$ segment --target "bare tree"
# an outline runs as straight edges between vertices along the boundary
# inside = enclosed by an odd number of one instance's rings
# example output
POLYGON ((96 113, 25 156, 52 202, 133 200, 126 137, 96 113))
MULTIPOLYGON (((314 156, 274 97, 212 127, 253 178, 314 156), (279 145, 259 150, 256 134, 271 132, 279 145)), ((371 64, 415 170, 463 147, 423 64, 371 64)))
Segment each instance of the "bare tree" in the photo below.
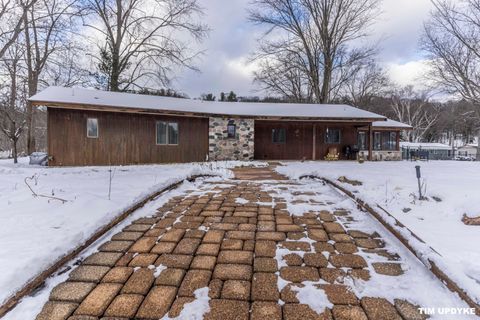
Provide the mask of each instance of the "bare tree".
POLYGON ((371 108, 373 99, 377 97, 385 95, 385 91, 390 85, 390 81, 385 71, 373 60, 369 60, 361 63, 358 67, 353 69, 350 75, 346 80, 344 86, 342 86, 341 93, 344 99, 355 106, 360 107, 367 110, 371 108))
POLYGON ((0 59, 4 56, 7 51, 16 41, 23 30, 24 22, 24 18, 28 11, 34 4, 38 0, 28 0, 24 1, 20 0, 0 0, 0 59))
MULTIPOLYGON (((311 102, 313 98, 308 79, 306 75, 301 56, 296 52, 288 50, 283 50, 283 52, 278 52, 274 55, 270 55, 267 59, 260 60, 258 69, 254 74, 254 81, 260 84, 264 90, 271 94, 282 96, 286 101, 295 102, 311 102)), ((263 48, 265 53, 268 49, 263 48)))
MULTIPOLYGON (((426 75, 436 85, 444 89, 447 93, 459 96, 476 105, 476 119, 480 122, 480 0, 460 0, 455 2, 447 0, 431 0, 435 7, 430 19, 424 26, 424 34, 422 38, 422 48, 429 54, 431 71, 426 75)), ((480 160, 480 131, 478 132, 479 142, 477 156, 477 160, 480 160)))
MULTIPOLYGON (((25 61, 27 72, 28 96, 36 94, 42 81, 47 82, 41 77, 44 72, 55 60, 62 52, 71 48, 72 29, 75 25, 73 18, 79 15, 78 9, 74 5, 76 0, 38 0, 28 11, 24 18, 24 43, 26 48, 25 53, 25 61)), ((35 133, 35 113, 31 103, 27 101, 27 145, 28 153, 34 152, 36 148, 35 133)))
POLYGON ((406 87, 394 90, 391 94, 391 102, 390 106, 397 120, 413 127, 413 130, 406 132, 407 140, 413 142, 418 142, 422 140, 426 134, 439 119, 438 105, 430 102, 426 92, 420 93, 415 92, 412 86, 406 86, 406 87))
POLYGON ((11 143, 12 147, 12 154, 14 159, 14 163, 18 163, 18 153, 17 144, 26 126, 26 123, 24 109, 24 97, 19 94, 23 91, 18 87, 19 69, 20 61, 23 56, 20 46, 13 45, 7 51, 8 59, 3 61, 3 65, 2 67, 6 69, 9 80, 9 86, 0 99, 0 113, 2 121, 0 121, 0 129, 11 143))
POLYGON ((56 51, 53 58, 51 58, 44 71, 43 82, 48 82, 49 85, 70 87, 75 86, 87 86, 91 85, 91 74, 87 68, 87 60, 86 62, 84 52, 80 49, 83 44, 78 41, 73 41, 68 43, 65 43, 61 50, 56 51))
POLYGON ((293 52, 298 52, 315 100, 320 103, 328 103, 332 97, 332 90, 338 89, 340 83, 347 78, 343 76, 349 66, 359 59, 371 56, 373 51, 369 48, 351 50, 353 41, 359 41, 368 35, 368 30, 377 15, 380 0, 253 0, 253 7, 250 11, 250 19, 254 22, 269 27, 264 36, 277 32, 273 40, 262 39, 265 43, 261 49, 265 53, 269 53, 264 48, 284 48, 293 52))
POLYGON ((458 142, 465 144, 472 143, 475 135, 480 128, 480 122, 475 117, 475 106, 471 103, 465 100, 461 100, 459 101, 448 101, 442 104, 441 108, 439 111, 439 119, 429 132, 426 138, 429 141, 439 141, 450 144, 453 149, 458 146, 458 142))
POLYGON ((122 91, 137 88, 141 88, 140 81, 146 83, 152 80, 165 85, 169 85, 171 67, 179 66, 195 69, 193 62, 198 53, 192 52, 186 42, 188 37, 201 41, 209 29, 203 24, 195 21, 203 12, 197 0, 128 0, 124 1, 116 0, 87 0, 87 9, 91 14, 87 17, 96 17, 93 21, 89 18, 85 23, 97 32, 105 42, 97 43, 100 54, 96 61, 106 89, 113 91, 122 91))

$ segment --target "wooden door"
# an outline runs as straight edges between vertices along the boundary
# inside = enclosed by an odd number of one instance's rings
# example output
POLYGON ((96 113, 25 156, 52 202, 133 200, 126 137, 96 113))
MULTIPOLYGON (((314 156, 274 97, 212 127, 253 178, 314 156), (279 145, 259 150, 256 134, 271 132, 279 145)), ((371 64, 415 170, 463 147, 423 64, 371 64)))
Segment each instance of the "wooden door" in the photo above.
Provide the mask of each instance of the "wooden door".
POLYGON ((313 123, 278 121, 257 121, 255 123, 255 159, 274 160, 291 160, 312 159, 313 151, 313 123), (281 129, 285 131, 285 142, 275 142, 272 138, 272 131, 281 129))

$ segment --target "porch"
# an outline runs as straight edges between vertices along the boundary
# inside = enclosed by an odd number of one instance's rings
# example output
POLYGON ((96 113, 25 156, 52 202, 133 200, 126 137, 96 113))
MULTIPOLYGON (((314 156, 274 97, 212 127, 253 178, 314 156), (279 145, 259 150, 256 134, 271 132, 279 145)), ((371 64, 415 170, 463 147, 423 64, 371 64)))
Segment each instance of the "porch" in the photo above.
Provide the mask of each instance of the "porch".
POLYGON ((401 160, 401 154, 399 146, 400 131, 392 128, 375 128, 372 123, 360 122, 317 122, 256 120, 254 127, 254 146, 254 158, 258 160, 324 160, 327 154, 337 154, 339 160, 356 160, 360 155, 369 160, 401 160))

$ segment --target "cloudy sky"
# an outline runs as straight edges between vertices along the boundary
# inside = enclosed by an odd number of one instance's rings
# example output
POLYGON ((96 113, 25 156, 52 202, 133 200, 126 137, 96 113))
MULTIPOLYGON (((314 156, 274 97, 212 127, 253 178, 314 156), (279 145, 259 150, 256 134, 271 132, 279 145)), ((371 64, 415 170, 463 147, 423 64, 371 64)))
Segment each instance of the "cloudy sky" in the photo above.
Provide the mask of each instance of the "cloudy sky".
MULTIPOLYGON (((179 74, 175 85, 176 89, 185 92, 192 98, 197 97, 204 93, 212 92, 218 96, 220 92, 233 90, 238 94, 243 96, 254 95, 262 95, 252 82, 254 65, 248 63, 249 55, 256 49, 261 30, 247 21, 247 11, 250 0, 199 0, 205 11, 204 19, 211 29, 209 37, 199 46, 206 50, 205 54, 197 64, 202 72, 187 71, 179 74)), ((418 48, 419 39, 424 21, 432 8, 430 0, 383 0, 382 9, 382 14, 373 28, 372 38, 377 41, 381 38, 379 61, 389 73, 392 80, 402 85, 419 83, 418 77, 424 67, 422 63, 422 55, 418 48)))

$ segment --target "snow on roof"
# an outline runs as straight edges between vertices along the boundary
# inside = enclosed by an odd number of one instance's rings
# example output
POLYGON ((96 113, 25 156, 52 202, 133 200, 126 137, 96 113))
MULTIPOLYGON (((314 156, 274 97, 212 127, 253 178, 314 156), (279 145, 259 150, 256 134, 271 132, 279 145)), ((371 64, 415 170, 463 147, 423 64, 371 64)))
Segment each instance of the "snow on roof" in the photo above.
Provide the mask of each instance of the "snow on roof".
POLYGON ((476 148, 479 146, 476 144, 465 144, 467 145, 460 146, 459 149, 466 148, 476 148))
POLYGON ((436 150, 450 150, 453 148, 450 146, 445 144, 439 143, 422 143, 404 142, 400 142, 400 146, 403 148, 418 149, 431 150, 435 149, 436 150))
POLYGON ((98 106, 154 110, 159 111, 187 112, 192 113, 226 115, 272 117, 318 118, 383 120, 387 118, 377 114, 346 105, 267 103, 251 103, 206 101, 127 93, 111 92, 80 88, 50 87, 28 99, 40 105, 43 103, 52 105, 73 104, 85 105, 85 107, 98 106))
POLYGON ((380 128, 384 127, 389 128, 397 128, 408 129, 412 129, 412 126, 393 120, 387 118, 387 120, 385 121, 376 121, 372 123, 372 126, 375 127, 380 128))

